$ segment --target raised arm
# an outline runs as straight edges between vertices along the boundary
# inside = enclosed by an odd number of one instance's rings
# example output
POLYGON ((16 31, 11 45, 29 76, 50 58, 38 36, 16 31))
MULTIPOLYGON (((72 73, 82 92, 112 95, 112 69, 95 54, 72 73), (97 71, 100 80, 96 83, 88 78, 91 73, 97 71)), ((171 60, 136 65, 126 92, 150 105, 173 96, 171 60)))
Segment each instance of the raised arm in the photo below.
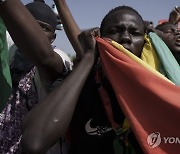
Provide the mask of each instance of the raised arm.
MULTIPOLYGON (((84 55, 79 63, 73 71, 64 81, 64 82, 46 97, 42 102, 38 103, 36 107, 31 110, 24 119, 23 126, 22 142, 22 146, 26 153, 31 153, 29 154, 38 153, 42 153, 47 151, 59 138, 63 136, 70 123, 74 110, 83 86, 94 63, 95 57, 95 40, 93 36, 97 31, 94 29, 89 38, 81 39, 84 41, 84 45, 86 49, 84 55), (87 41, 91 41, 91 43, 87 43, 87 41)), ((83 34, 82 37, 86 37, 83 34)))
POLYGON ((76 53, 76 57, 77 59, 81 59, 83 55, 84 54, 81 46, 78 40, 78 36, 81 32, 81 31, 78 26, 73 17, 67 5, 65 0, 54 0, 55 3, 61 20, 63 24, 64 29, 68 38, 72 45, 76 53))
POLYGON ((171 23, 176 25, 179 21, 180 23, 180 5, 179 7, 178 6, 174 7, 174 9, 170 12, 169 17, 169 22, 171 22, 171 23))
POLYGON ((64 67, 63 62, 60 56, 57 55, 53 50, 48 39, 45 35, 43 31, 36 21, 21 2, 19 1, 21 0, 8 0, 1 4, 0 5, 0 14, 9 32, 15 43, 23 54, 27 56, 38 68, 40 71, 47 79, 52 80, 57 77, 58 74, 62 72, 64 67))

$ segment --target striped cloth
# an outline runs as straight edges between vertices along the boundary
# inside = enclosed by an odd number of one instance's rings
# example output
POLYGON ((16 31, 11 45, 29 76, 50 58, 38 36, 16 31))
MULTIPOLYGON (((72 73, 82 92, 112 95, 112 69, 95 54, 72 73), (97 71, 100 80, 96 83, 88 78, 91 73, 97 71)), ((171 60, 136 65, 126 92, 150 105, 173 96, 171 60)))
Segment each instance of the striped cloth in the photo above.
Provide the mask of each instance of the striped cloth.
POLYGON ((163 74, 174 83, 179 86, 180 84, 180 69, 179 65, 171 52, 167 46, 157 34, 151 32, 149 35, 150 41, 151 39, 152 44, 158 55, 160 60, 161 64, 160 72, 163 74))
POLYGON ((110 82, 115 92, 119 105, 123 111, 144 153, 151 153, 162 154, 166 153, 171 154, 179 153, 180 149, 179 144, 170 144, 165 142, 164 138, 173 137, 180 137, 180 125, 178 125, 180 118, 180 102, 179 104, 180 96, 180 88, 167 79, 157 71, 132 54, 121 46, 114 42, 105 40, 97 37, 97 42, 104 72, 106 76, 110 82))

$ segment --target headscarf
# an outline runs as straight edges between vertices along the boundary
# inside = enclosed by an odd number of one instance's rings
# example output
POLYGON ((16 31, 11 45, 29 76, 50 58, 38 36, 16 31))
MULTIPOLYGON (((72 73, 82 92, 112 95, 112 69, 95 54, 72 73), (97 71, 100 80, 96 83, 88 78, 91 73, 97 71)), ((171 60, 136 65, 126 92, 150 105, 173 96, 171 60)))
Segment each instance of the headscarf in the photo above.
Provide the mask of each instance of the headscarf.
POLYGON ((57 24, 57 18, 55 14, 51 8, 49 6, 42 2, 37 1, 35 2, 29 3, 26 5, 25 5, 26 7, 30 12, 36 20, 42 21, 49 24, 49 26, 50 24, 55 31, 57 24))

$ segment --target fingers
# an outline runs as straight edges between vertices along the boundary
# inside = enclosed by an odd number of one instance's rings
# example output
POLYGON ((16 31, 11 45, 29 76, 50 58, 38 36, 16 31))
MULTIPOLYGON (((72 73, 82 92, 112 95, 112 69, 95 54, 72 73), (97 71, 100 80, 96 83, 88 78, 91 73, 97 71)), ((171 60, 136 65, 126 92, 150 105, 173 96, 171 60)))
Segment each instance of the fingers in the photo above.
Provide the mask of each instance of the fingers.
POLYGON ((99 37, 100 35, 100 29, 97 27, 94 28, 90 30, 92 31, 91 34, 91 35, 95 37, 99 37))
POLYGON ((99 28, 95 27, 97 28, 93 28, 88 30, 82 31, 80 35, 78 37, 81 44, 84 49, 89 50, 94 50, 95 48, 96 41, 95 37, 99 37, 100 35, 100 33, 99 28))
POLYGON ((174 10, 178 13, 180 14, 180 6, 176 6, 174 10))
POLYGON ((171 22, 174 24, 175 24, 180 21, 180 7, 176 6, 170 13, 169 20, 171 22))

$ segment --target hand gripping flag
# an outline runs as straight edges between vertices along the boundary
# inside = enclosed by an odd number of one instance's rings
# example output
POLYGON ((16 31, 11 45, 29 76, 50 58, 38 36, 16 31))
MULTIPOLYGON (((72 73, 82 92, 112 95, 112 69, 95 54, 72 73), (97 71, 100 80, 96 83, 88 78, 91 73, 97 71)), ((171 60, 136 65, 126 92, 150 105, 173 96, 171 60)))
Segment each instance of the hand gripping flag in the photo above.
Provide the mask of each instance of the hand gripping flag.
POLYGON ((172 144, 172 140, 170 142, 166 142, 168 138, 173 137, 172 139, 175 139, 179 142, 180 136, 180 123, 179 125, 180 117, 180 87, 177 86, 154 69, 150 67, 140 59, 125 49, 120 45, 115 42, 111 41, 107 41, 101 38, 97 38, 97 42, 102 63, 103 70, 105 74, 110 82, 115 92, 119 105, 123 111, 141 147, 145 153, 160 154, 166 153, 171 154, 179 153, 180 149, 180 144, 176 143, 172 144))

